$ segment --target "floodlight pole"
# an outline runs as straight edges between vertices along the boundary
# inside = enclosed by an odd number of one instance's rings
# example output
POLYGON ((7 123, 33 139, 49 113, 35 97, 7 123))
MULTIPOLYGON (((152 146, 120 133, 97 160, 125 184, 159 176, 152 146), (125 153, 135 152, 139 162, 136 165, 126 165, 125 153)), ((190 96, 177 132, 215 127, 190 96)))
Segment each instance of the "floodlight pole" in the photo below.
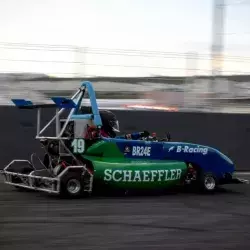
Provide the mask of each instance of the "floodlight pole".
POLYGON ((224 32, 225 10, 225 0, 213 0, 213 12, 212 31, 212 35, 211 58, 212 66, 211 64, 212 70, 212 79, 210 83, 210 92, 214 94, 216 93, 215 88, 216 81, 216 77, 221 75, 221 72, 223 68, 223 61, 224 39, 224 32))

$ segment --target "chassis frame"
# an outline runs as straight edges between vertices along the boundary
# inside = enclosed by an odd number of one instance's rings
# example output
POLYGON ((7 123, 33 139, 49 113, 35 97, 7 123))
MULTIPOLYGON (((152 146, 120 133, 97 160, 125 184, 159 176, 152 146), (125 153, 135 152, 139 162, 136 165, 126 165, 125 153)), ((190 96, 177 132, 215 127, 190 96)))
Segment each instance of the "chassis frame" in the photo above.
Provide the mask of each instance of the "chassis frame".
POLYGON ((59 145, 59 157, 64 156, 69 156, 73 158, 77 164, 65 167, 59 175, 53 174, 53 170, 46 167, 39 158, 38 158, 41 163, 43 168, 39 170, 37 170, 32 160, 32 154, 31 161, 27 160, 19 159, 12 160, 0 173, 4 176, 4 183, 21 188, 25 188, 33 190, 56 194, 60 194, 61 188, 61 181, 69 172, 76 171, 83 176, 87 173, 89 182, 83 191, 90 193, 92 192, 93 174, 86 166, 86 164, 82 164, 66 145, 65 141, 70 139, 62 136, 66 128, 70 121, 72 121, 77 125, 88 125, 94 122, 96 126, 101 127, 102 123, 96 101, 95 93, 91 83, 85 80, 77 91, 70 99, 61 97, 53 97, 51 98, 54 104, 34 104, 30 101, 23 99, 12 99, 12 102, 20 109, 37 109, 37 132, 35 139, 39 140, 40 142, 44 140, 51 140, 58 141, 59 145), (56 113, 52 119, 41 129, 41 112, 42 108, 53 108, 56 107, 56 113), (92 110, 92 114, 77 114, 81 105, 86 89, 89 95, 92 110), (10 170, 15 163, 25 163, 34 170, 28 174, 20 173, 18 169, 15 172, 10 170), (55 120, 56 126, 56 130, 55 132, 56 136, 50 136, 44 135, 45 131, 52 125, 55 120), (69 109, 70 111, 61 129, 60 127, 60 116, 64 111, 69 109), (36 180, 38 181, 47 183, 46 187, 41 188, 35 185, 36 180), (51 174, 51 176, 38 176, 39 171, 51 174), (23 182, 17 183, 13 180, 16 176, 23 182), (86 121, 83 123, 80 121, 86 121))

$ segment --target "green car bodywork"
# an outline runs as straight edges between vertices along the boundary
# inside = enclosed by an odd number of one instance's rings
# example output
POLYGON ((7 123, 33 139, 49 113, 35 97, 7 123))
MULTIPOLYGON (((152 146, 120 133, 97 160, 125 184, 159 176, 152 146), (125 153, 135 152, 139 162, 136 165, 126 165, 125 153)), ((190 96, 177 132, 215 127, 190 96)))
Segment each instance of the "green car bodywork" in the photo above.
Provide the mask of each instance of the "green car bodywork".
POLYGON ((181 161, 167 160, 143 159, 133 159, 125 157, 126 152, 122 153, 114 142, 100 141, 89 147, 82 156, 83 157, 91 162, 93 167, 94 181, 94 185, 102 186, 117 189, 117 188, 128 189, 160 189, 181 184, 187 173, 187 164, 181 161))

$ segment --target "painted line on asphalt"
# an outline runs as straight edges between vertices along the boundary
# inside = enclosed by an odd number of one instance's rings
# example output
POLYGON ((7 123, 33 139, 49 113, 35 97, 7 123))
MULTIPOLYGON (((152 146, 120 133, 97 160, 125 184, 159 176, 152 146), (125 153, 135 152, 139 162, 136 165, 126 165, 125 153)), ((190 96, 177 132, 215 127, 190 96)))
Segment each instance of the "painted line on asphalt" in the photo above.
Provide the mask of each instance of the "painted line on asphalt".
POLYGON ((237 172, 236 170, 235 174, 239 175, 243 175, 248 176, 249 175, 250 177, 250 172, 237 172))

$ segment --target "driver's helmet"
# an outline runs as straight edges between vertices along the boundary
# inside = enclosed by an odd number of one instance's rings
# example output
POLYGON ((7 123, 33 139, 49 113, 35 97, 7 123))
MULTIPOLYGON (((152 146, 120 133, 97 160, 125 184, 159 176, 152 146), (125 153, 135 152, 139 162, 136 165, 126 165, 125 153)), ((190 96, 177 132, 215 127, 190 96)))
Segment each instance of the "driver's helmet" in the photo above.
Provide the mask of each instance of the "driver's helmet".
MULTIPOLYGON (((101 110, 99 111, 100 115, 103 125, 102 129, 103 129, 106 134, 111 137, 116 137, 116 132, 120 132, 119 127, 119 122, 116 117, 114 113, 108 110, 101 110)), ((80 113, 84 114, 88 113, 92 113, 91 111, 91 107, 81 107, 80 112, 80 113)))
POLYGON ((114 137, 116 136, 116 132, 120 132, 119 127, 119 122, 116 117, 115 114, 108 110, 102 110, 101 109, 100 114, 102 121, 103 125, 103 129, 110 137, 114 137))

